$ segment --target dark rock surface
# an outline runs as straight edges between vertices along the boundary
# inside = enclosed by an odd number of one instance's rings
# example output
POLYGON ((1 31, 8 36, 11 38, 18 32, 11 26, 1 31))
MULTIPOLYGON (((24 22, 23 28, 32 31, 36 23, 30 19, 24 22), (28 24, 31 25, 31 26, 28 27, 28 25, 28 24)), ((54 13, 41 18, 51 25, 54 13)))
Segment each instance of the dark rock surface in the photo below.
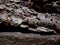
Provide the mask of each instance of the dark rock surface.
POLYGON ((59 5, 60 1, 60 0, 30 0, 29 3, 30 7, 32 7, 36 10, 40 12, 47 13, 45 12, 52 13, 60 13, 60 3, 59 5))

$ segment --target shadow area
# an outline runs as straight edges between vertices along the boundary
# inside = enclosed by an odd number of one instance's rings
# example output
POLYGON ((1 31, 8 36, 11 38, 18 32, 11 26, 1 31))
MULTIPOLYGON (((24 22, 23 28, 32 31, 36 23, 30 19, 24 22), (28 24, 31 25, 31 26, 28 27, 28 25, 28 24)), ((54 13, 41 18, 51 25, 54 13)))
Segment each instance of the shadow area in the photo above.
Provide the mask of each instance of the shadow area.
POLYGON ((29 28, 21 28, 20 26, 14 27, 10 25, 6 25, 2 23, 0 25, 0 32, 15 32, 26 33, 31 33, 36 34, 47 35, 55 35, 55 33, 51 32, 37 32, 29 30, 27 29, 29 28))

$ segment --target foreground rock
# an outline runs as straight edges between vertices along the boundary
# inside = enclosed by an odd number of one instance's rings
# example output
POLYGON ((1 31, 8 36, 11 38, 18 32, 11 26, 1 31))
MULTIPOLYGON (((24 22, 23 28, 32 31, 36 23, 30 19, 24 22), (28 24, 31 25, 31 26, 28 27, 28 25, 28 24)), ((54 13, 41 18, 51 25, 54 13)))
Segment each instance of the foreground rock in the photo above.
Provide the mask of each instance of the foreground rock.
POLYGON ((60 35, 49 35, 51 36, 47 35, 42 35, 44 36, 33 34, 23 34, 19 32, 4 32, 0 33, 0 45, 59 45, 60 43, 60 35))

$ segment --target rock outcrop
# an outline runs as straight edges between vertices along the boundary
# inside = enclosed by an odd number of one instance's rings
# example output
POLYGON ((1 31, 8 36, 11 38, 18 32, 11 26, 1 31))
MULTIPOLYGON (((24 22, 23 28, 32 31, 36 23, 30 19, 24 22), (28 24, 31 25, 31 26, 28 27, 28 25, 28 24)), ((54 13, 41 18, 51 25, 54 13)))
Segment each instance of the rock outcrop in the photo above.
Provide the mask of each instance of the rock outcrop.
MULTIPOLYGON (((49 33, 50 32, 56 34, 59 32, 60 34, 60 15, 59 14, 51 13, 53 14, 45 13, 40 13, 35 11, 35 10, 28 7, 24 6, 21 4, 20 3, 18 4, 14 2, 10 3, 0 4, 0 11, 1 9, 0 14, 0 22, 5 24, 17 27, 18 26, 25 29, 26 28, 31 31, 38 32, 48 32, 49 33)), ((23 2, 23 4, 24 4, 24 3, 23 2)), ((25 31, 25 30, 24 29, 24 31, 25 31)))
POLYGON ((56 0, 50 0, 50 3, 49 0, 40 0, 40 1, 39 0, 35 0, 31 2, 35 4, 31 6, 33 6, 33 8, 29 8, 29 4, 28 4, 28 1, 26 0, 26 1, 22 1, 22 0, 6 0, 5 2, 4 0, 0 0, 0 30, 1 32, 0 32, 0 45, 60 45, 60 14, 59 13, 60 11, 59 7, 60 7, 59 5, 60 5, 59 3, 59 1, 56 1, 56 0), (43 6, 43 8, 41 7, 43 9, 40 9, 40 13, 35 10, 33 8, 37 9, 38 8, 38 11, 40 7, 39 7, 39 5, 41 6, 42 5, 43 6), (39 5, 36 5, 35 3, 38 2, 39 5), (41 2, 42 4, 40 5, 39 2, 41 2), (2 32, 2 31, 5 31, 5 32, 2 32), (51 11, 52 13, 49 12, 51 11), (33 2, 36 1, 36 2, 33 2), (50 9, 52 9, 50 10, 50 9), (55 10, 55 9, 57 9, 55 10), (57 11, 55 12, 55 11, 57 11), (43 12, 45 12, 43 13, 43 12), (6 32, 6 31, 8 31, 6 32), (12 31, 14 31, 12 32, 12 31), (38 2, 39 1, 39 2, 38 2), (44 4, 45 4, 45 5, 44 4), (37 7, 36 7, 37 6, 37 7), (59 34, 59 35, 58 35, 59 34))

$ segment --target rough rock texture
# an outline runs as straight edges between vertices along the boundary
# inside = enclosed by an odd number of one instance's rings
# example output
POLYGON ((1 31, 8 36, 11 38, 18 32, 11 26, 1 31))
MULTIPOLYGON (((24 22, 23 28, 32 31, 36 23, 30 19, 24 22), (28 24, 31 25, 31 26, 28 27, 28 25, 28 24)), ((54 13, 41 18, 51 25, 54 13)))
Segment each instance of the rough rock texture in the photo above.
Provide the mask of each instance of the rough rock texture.
POLYGON ((60 45, 60 35, 49 35, 51 36, 47 35, 43 35, 43 36, 35 34, 23 34, 19 32, 2 32, 4 33, 0 33, 0 45, 60 45), (7 35, 7 33, 8 33, 8 34, 7 35))
MULTIPOLYGON (((41 13, 37 12, 33 9, 30 8, 26 6, 23 6, 23 5, 19 3, 13 2, 12 3, 10 2, 11 3, 0 4, 0 22, 2 23, 16 27, 18 26, 22 28, 27 29, 31 31, 38 32, 45 32, 49 33, 58 34, 60 33, 60 14, 51 13, 53 14, 45 13, 41 13)), ((24 2, 23 4, 25 4, 24 2)))
MULTIPOLYGON (((59 12, 60 12, 59 9, 60 6, 59 6, 60 4, 57 2, 60 2, 58 1, 53 0, 55 1, 50 0, 52 1, 50 3, 48 0, 43 1, 45 0, 40 0, 43 4, 42 5, 44 6, 42 7, 46 6, 45 7, 47 8, 43 8, 41 7, 42 8, 41 11, 41 12, 44 11, 44 12, 45 13, 41 13, 37 12, 33 9, 28 7, 28 2, 23 1, 19 0, 7 0, 3 1, 5 0, 0 0, 0 31, 8 31, 6 30, 11 31, 15 31, 13 32, 0 32, 0 45, 60 45, 60 35, 56 35, 59 34, 60 34, 60 14, 56 14, 58 12, 59 12), (53 12, 53 11, 54 10, 54 11, 54 13, 48 13, 49 11, 51 11, 53 12), (55 7, 53 8, 53 10, 52 10, 50 10, 50 5, 52 9, 52 7, 55 7), (46 2, 48 2, 48 4, 44 2, 48 1, 46 2), (58 6, 57 3, 58 3, 59 4, 58 6), (47 12, 47 13, 46 14, 45 11, 47 12), (56 11, 58 11, 56 13, 55 12, 56 11), (48 6, 48 8, 46 7, 47 6, 48 6), (56 9, 58 10, 55 10, 54 9, 56 9), (46 4, 45 6, 44 4, 45 4, 46 4)), ((39 8, 37 7, 36 7, 33 5, 35 8, 39 8)), ((37 1, 38 3, 39 0, 38 1, 37 1)), ((41 4, 37 3, 40 4, 38 6, 41 4)))

